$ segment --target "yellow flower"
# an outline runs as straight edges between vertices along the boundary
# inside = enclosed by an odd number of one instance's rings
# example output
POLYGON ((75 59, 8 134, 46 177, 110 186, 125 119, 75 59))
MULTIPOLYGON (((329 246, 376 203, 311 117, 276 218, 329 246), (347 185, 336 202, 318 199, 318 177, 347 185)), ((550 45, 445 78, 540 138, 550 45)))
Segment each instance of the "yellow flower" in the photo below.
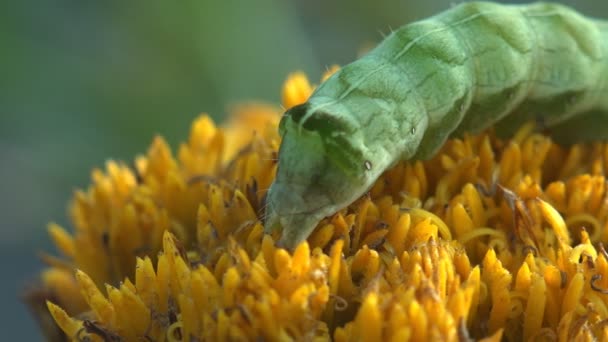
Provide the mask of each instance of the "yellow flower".
MULTIPOLYGON (((218 127, 204 114, 193 123, 188 141, 174 155, 161 137, 156 138, 145 156, 137 157, 133 167, 117 162, 108 162, 104 171, 94 169, 90 188, 76 193, 71 206, 73 234, 52 223, 48 231, 64 257, 43 256, 50 267, 42 273, 39 292, 47 302, 48 310, 36 310, 41 321, 52 319, 69 340, 182 341, 265 340, 406 341, 483 339, 489 341, 608 339, 608 255, 601 244, 608 242, 608 200, 605 175, 608 165, 608 144, 577 145, 566 148, 554 144, 549 137, 534 132, 532 125, 523 126, 513 138, 504 142, 490 132, 448 141, 433 160, 399 163, 380 178, 367 195, 320 223, 314 233, 292 253, 275 247, 272 237, 264 235, 262 224, 264 195, 274 176, 280 137, 276 134, 280 111, 272 106, 249 104, 237 108, 225 127, 218 127)), ((314 88, 303 74, 295 73, 287 80, 283 93, 284 108, 304 102, 314 88)), ((53 325, 45 324, 47 336, 54 336, 53 325)), ((41 304, 30 296, 29 305, 41 304)))

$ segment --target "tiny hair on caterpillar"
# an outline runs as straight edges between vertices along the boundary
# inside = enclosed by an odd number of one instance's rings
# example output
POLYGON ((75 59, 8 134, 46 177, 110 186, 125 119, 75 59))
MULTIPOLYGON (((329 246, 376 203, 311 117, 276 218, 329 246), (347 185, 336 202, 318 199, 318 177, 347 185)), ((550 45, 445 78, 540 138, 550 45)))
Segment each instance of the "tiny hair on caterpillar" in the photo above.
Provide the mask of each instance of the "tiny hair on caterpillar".
POLYGON ((281 143, 276 177, 266 196, 265 230, 268 234, 281 229, 280 247, 293 248, 310 235, 320 220, 337 212, 364 194, 385 171, 399 161, 427 159, 433 156, 448 138, 468 132, 475 133, 493 125, 500 136, 509 136, 526 121, 538 121, 558 143, 568 144, 593 139, 608 139, 608 22, 586 17, 563 5, 547 3, 523 5, 504 5, 488 2, 467 2, 429 18, 406 25, 394 31, 375 48, 356 61, 343 67, 319 86, 305 103, 288 109, 280 123, 281 143))

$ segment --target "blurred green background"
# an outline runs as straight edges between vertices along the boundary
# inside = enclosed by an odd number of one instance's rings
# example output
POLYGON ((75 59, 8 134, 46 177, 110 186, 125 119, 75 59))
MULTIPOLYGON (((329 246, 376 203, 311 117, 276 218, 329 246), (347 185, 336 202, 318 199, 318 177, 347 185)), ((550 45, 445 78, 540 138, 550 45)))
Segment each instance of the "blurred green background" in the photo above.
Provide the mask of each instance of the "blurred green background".
MULTIPOLYGON (((190 122, 198 113, 207 112, 219 121, 230 103, 254 99, 278 103, 282 83, 289 71, 304 70, 314 82, 330 64, 344 64, 354 59, 362 47, 379 41, 390 29, 448 8, 454 2, 445 0, 413 1, 382 0, 296 1, 273 0, 229 1, 129 1, 11 0, 0 2, 0 232, 0 260, 2 268, 0 322, 3 340, 40 340, 41 336, 17 296, 42 267, 36 255, 39 250, 53 251, 45 228, 48 221, 55 221, 67 227, 66 204, 74 189, 88 186, 90 168, 103 165, 108 158, 128 160, 145 151, 154 134, 161 133, 174 146, 187 137, 190 122)), ((589 15, 608 17, 608 1, 571 1, 570 5, 589 15)))

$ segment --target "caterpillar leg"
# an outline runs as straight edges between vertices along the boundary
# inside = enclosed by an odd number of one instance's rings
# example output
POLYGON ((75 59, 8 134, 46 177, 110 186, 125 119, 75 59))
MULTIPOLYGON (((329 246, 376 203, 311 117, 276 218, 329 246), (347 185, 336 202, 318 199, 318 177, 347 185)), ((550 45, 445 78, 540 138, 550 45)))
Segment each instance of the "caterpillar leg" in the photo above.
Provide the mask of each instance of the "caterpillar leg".
POLYGON ((584 142, 602 140, 608 141, 608 111, 591 111, 576 116, 568 120, 548 128, 548 130, 556 142, 568 145, 580 142, 584 142))

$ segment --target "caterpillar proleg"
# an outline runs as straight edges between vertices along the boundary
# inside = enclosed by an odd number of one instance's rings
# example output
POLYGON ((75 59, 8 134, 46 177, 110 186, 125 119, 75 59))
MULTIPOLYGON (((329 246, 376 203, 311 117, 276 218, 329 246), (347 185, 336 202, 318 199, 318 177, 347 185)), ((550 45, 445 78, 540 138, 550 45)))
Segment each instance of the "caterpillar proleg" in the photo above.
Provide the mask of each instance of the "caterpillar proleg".
POLYGON ((308 237, 319 221, 349 204, 365 193, 383 172, 400 160, 430 158, 449 137, 467 132, 477 132, 494 124, 499 135, 508 135, 526 121, 537 120, 552 133, 558 142, 569 143, 582 140, 608 139, 608 22, 587 18, 562 5, 545 3, 525 5, 503 5, 487 2, 471 2, 462 4, 430 18, 407 25, 393 32, 374 49, 357 61, 345 66, 317 88, 306 103, 289 109, 281 120, 280 131, 282 137, 276 179, 268 190, 265 229, 268 233, 282 227, 281 245, 291 247, 308 237))

